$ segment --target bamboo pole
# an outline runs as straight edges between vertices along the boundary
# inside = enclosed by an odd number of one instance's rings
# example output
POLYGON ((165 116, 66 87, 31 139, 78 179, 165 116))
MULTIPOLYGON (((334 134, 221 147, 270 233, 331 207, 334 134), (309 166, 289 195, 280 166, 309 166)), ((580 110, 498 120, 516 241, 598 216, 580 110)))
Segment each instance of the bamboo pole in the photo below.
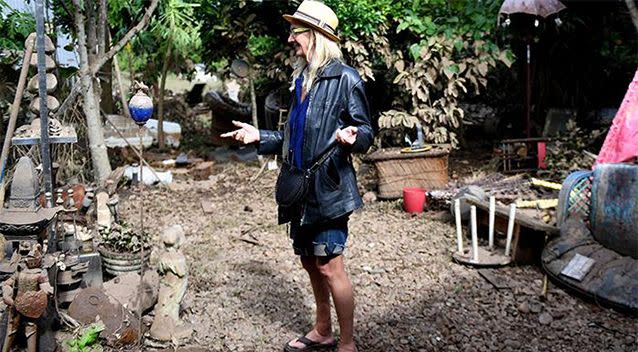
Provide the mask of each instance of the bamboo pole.
POLYGON ((36 36, 33 32, 28 38, 25 44, 25 53, 23 59, 21 70, 15 96, 11 108, 10 115, 2 150, 0 157, 0 207, 4 204, 5 188, 6 161, 7 161, 9 150, 15 128, 18 112, 19 114, 20 106, 26 84, 26 80, 29 69, 29 63, 33 52, 36 36))

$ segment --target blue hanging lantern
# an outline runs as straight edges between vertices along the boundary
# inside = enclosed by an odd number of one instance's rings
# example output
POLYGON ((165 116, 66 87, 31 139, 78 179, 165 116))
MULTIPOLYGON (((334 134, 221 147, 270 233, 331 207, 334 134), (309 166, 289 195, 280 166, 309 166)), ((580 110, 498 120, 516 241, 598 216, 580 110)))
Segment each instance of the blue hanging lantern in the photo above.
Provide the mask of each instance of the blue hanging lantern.
POLYGON ((129 100, 129 108, 130 114, 133 119, 137 124, 141 126, 145 124, 149 120, 153 113, 153 102, 146 92, 149 88, 142 83, 136 83, 134 89, 138 92, 129 100))

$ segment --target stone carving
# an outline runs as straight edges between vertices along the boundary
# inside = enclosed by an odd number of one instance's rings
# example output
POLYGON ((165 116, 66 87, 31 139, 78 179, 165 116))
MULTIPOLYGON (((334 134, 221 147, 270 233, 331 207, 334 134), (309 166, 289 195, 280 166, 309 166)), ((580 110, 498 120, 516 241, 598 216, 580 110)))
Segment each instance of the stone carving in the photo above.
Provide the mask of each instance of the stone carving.
POLYGON ((180 225, 176 225, 167 229, 162 233, 161 237, 164 247, 153 253, 153 257, 157 259, 157 269, 160 275, 160 286, 158 302, 154 310, 154 320, 150 330, 151 337, 157 340, 164 341, 173 341, 189 338, 193 329, 179 318, 180 305, 186 292, 187 284, 187 266, 185 256, 180 252, 179 248, 184 239, 184 231, 180 225))
POLYGON ((97 213, 97 222, 98 226, 103 228, 110 229, 112 222, 112 214, 108 206, 109 197, 108 193, 104 192, 100 192, 96 195, 97 213))
POLYGON ((37 173, 31 160, 27 157, 23 157, 18 161, 11 185, 11 195, 9 199, 9 208, 0 208, 0 233, 4 234, 6 239, 9 236, 23 236, 15 239, 22 239, 29 236, 33 238, 52 220, 61 208, 57 207, 51 208, 41 208, 37 201, 38 196, 40 191, 37 173))

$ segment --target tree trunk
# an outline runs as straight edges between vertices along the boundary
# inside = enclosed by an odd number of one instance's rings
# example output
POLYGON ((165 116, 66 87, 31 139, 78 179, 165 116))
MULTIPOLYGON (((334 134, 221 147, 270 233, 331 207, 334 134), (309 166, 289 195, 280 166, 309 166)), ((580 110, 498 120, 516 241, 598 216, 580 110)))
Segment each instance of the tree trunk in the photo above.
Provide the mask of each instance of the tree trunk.
MULTIPOLYGON (((83 109, 87 123, 87 131, 89 142, 89 146, 94 173, 97 181, 101 181, 106 180, 111 172, 111 167, 104 140, 103 132, 103 128, 100 117, 99 103, 96 97, 92 74, 85 74, 81 76, 80 81, 83 99, 83 109)), ((75 15, 75 21, 77 32, 78 46, 78 50, 80 58, 80 69, 90 73, 89 54, 87 48, 87 37, 84 25, 85 19, 78 0, 74 0, 74 4, 76 8, 75 15)))
POLYGON ((99 76, 100 77, 101 97, 101 101, 100 105, 102 110, 106 113, 111 114, 115 111, 114 105, 113 94, 113 82, 112 65, 113 61, 111 59, 103 66, 99 76))
POLYGON ((82 88, 84 92, 83 97, 83 109, 86 117, 87 125, 87 130, 89 141, 89 147, 96 180, 103 181, 107 179, 111 172, 111 167, 105 144, 103 132, 103 126, 101 121, 99 104, 94 91, 93 79, 86 74, 81 80, 82 88))
MULTIPOLYGON (((100 106, 103 111, 108 114, 113 114, 115 111, 115 105, 113 97, 113 58, 112 60, 107 61, 100 71, 99 78, 100 76, 101 96, 101 101, 100 106)), ((100 0, 100 16, 98 20, 98 31, 97 33, 99 45, 98 55, 100 56, 104 55, 106 48, 110 46, 110 41, 109 28, 105 21, 106 4, 106 0, 100 0)))
POLYGON ((162 76, 160 84, 159 98, 158 107, 158 143, 161 150, 165 147, 165 140, 163 130, 163 118, 165 86, 169 66, 172 54, 172 43, 173 42, 169 41, 167 51, 165 57, 164 63, 162 69, 162 76))
MULTIPOLYGON (((95 62, 93 62, 88 66, 80 66, 80 71, 78 75, 80 77, 87 74, 94 75, 99 71, 102 66, 114 56, 138 33, 146 27, 154 11, 157 7, 159 3, 159 0, 150 0, 153 1, 149 5, 141 21, 127 32, 115 45, 109 48, 108 52, 98 56, 95 62)), ((74 102, 80 92, 80 85, 75 85, 71 91, 55 114, 56 119, 63 116, 67 110, 74 102)), ((74 16, 81 16, 81 13, 77 12, 81 10, 80 0, 72 0, 73 3, 76 9, 74 16)), ((78 28, 78 18, 75 18, 76 23, 75 24, 78 28)), ((84 34, 84 42, 86 46, 86 34, 84 34)), ((84 21, 83 15, 80 20, 84 21)))

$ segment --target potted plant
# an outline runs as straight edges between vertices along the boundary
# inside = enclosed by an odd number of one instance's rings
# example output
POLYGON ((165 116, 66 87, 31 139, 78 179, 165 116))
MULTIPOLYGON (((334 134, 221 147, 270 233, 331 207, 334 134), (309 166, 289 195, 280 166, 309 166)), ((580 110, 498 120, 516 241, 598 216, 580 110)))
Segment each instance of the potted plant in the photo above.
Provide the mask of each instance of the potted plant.
POLYGON ((420 119, 416 116, 400 110, 388 110, 381 114, 378 121, 380 130, 377 139, 378 150, 367 156, 367 160, 372 161, 377 169, 379 198, 386 199, 394 199, 402 197, 404 188, 419 188, 429 190, 445 186, 448 182, 448 156, 451 148, 450 144, 426 144, 423 135, 426 128, 422 127, 420 119), (391 146, 383 149, 382 146, 391 146))
POLYGON ((109 228, 102 228, 99 230, 102 240, 98 246, 98 250, 102 258, 103 265, 106 272, 115 276, 129 272, 139 271, 141 266, 142 260, 147 263, 151 251, 150 236, 148 232, 140 232, 124 221, 119 223, 115 223, 109 228))

